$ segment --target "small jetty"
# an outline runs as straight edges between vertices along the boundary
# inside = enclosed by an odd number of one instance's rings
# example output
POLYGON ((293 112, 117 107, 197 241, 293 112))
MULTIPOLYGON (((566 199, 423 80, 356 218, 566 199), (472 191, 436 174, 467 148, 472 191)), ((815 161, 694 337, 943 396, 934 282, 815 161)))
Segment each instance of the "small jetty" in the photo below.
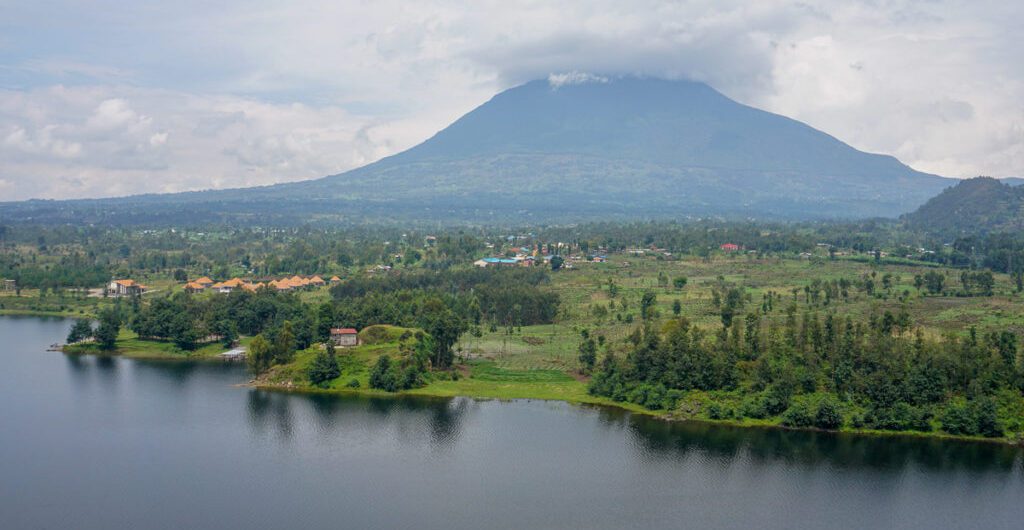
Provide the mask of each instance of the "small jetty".
POLYGON ((246 349, 242 348, 235 348, 219 354, 220 358, 226 362, 240 362, 245 360, 246 349))

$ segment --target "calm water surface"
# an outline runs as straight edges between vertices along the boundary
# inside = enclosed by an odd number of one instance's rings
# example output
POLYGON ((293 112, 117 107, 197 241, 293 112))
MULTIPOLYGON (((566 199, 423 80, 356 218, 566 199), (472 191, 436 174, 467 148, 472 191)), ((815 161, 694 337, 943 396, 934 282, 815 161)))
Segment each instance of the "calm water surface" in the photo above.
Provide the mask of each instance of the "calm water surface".
POLYGON ((296 527, 376 528, 1024 528, 1024 483, 1021 450, 994 445, 845 436, 665 423, 612 410, 583 408, 552 402, 341 398, 266 393, 235 385, 247 381, 245 369, 231 365, 134 361, 126 359, 67 356, 43 350, 66 334, 70 321, 0 316, 0 528, 110 529, 115 528, 273 528, 296 527))

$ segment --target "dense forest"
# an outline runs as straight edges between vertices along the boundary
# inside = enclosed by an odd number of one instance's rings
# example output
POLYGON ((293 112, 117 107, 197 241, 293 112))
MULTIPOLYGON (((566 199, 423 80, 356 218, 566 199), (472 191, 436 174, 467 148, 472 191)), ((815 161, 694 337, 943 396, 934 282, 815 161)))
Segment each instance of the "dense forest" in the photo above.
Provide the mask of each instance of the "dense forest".
POLYGON ((735 294, 721 300, 722 327, 716 332, 700 329, 682 318, 668 320, 659 329, 649 322, 630 337, 631 346, 622 358, 609 351, 595 368, 595 343, 587 336, 581 345, 581 362, 595 373, 589 388, 592 393, 657 409, 675 410, 688 390, 708 391, 710 397, 700 405, 711 419, 782 417, 783 425, 834 429, 846 424, 858 428, 929 431, 937 426, 950 434, 1001 436, 996 407, 1001 395, 1019 396, 1024 387, 1024 371, 1018 352, 1018 337, 1010 331, 991 331, 983 335, 972 327, 964 338, 952 332, 936 338, 926 337, 905 312, 873 314, 863 321, 840 315, 826 303, 784 304, 778 300, 751 307, 735 294), (780 325, 772 312, 785 312, 780 325))

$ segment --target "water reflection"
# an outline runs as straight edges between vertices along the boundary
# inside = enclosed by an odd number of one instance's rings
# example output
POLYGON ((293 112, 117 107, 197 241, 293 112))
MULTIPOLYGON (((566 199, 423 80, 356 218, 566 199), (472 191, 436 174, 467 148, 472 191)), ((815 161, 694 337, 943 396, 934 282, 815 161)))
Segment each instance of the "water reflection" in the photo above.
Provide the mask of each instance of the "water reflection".
MULTIPOLYGON (((625 433, 642 458, 683 460, 695 458, 723 469, 742 461, 754 466, 786 465, 807 469, 824 467, 843 470, 865 469, 896 476, 912 467, 934 472, 1019 473, 1024 469, 1024 449, 1000 444, 958 442, 931 438, 862 436, 858 435, 734 427, 692 422, 667 422, 608 407, 579 408, 607 430, 625 433)), ((248 422, 253 432, 285 441, 292 440, 299 425, 312 425, 319 435, 327 438, 345 431, 359 430, 380 437, 391 434, 399 443, 428 444, 435 449, 455 448, 466 427, 467 419, 482 403, 468 398, 443 399, 412 397, 382 397, 288 394, 253 390, 245 391, 248 422)), ((116 394, 121 380, 130 374, 138 387, 153 389, 170 388, 177 394, 200 373, 224 382, 239 380, 237 367, 186 362, 129 362, 128 375, 120 368, 125 361, 114 357, 65 355, 65 364, 73 385, 81 388, 96 386, 106 395, 116 394)))
POLYGON ((416 442, 426 440, 436 448, 451 447, 456 443, 464 427, 465 415, 474 408, 475 401, 465 398, 428 398, 401 396, 387 397, 341 396, 322 394, 290 394, 251 390, 248 396, 247 407, 250 424, 256 432, 266 433, 273 428, 285 439, 291 437, 293 426, 293 408, 307 408, 319 434, 323 436, 336 435, 341 429, 357 429, 374 432, 391 431, 405 441, 416 442))
POLYGON ((89 356, 70 354, 63 355, 66 360, 65 364, 68 370, 69 378, 77 388, 85 388, 94 384, 99 387, 108 395, 116 395, 116 391, 121 381, 118 363, 116 358, 108 356, 89 356))
POLYGON ((1000 444, 961 442, 928 438, 867 436, 848 434, 733 427, 694 422, 667 422, 617 411, 604 410, 601 414, 602 421, 608 424, 624 424, 637 443, 653 456, 670 457, 698 453, 727 462, 743 459, 755 464, 766 465, 780 462, 810 468, 826 465, 838 469, 869 469, 898 474, 910 465, 932 471, 1009 472, 1022 470, 1022 448, 1000 444))
POLYGON ((274 432, 279 435, 280 439, 287 440, 291 439, 293 434, 293 422, 292 413, 290 408, 291 396, 288 395, 257 390, 252 390, 248 393, 247 400, 248 416, 250 424, 254 431, 260 433, 274 432))

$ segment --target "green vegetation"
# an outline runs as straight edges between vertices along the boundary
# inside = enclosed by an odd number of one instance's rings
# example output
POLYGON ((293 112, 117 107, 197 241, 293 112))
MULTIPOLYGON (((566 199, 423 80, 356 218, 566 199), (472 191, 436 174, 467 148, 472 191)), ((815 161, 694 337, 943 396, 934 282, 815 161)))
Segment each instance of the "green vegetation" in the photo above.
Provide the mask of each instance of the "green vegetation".
POLYGON ((668 417, 799 428, 1019 439, 1024 431, 1024 377, 1019 342, 1024 329, 1024 300, 1016 265, 1024 262, 1024 240, 1014 234, 957 237, 949 245, 889 223, 794 225, 635 223, 540 228, 520 236, 480 228, 428 238, 389 228, 361 229, 349 234, 326 229, 106 232, 61 227, 16 229, 3 248, 8 261, 53 263, 72 252, 91 257, 114 277, 132 276, 155 288, 141 297, 107 298, 72 288, 3 292, 0 303, 21 307, 63 305, 80 320, 69 335, 67 352, 210 360, 227 347, 241 343, 260 386, 317 391, 549 399, 616 405, 668 417), (182 281, 202 275, 258 277, 268 273, 337 275, 343 280, 328 288, 291 292, 270 290, 190 294, 180 288, 182 281), (534 266, 473 267, 480 256, 537 257, 534 266), (358 328, 358 347, 328 348, 331 327, 358 328), (92 254, 85 251, 90 241, 102 242, 92 254), (41 233, 48 244, 30 243, 41 233))

